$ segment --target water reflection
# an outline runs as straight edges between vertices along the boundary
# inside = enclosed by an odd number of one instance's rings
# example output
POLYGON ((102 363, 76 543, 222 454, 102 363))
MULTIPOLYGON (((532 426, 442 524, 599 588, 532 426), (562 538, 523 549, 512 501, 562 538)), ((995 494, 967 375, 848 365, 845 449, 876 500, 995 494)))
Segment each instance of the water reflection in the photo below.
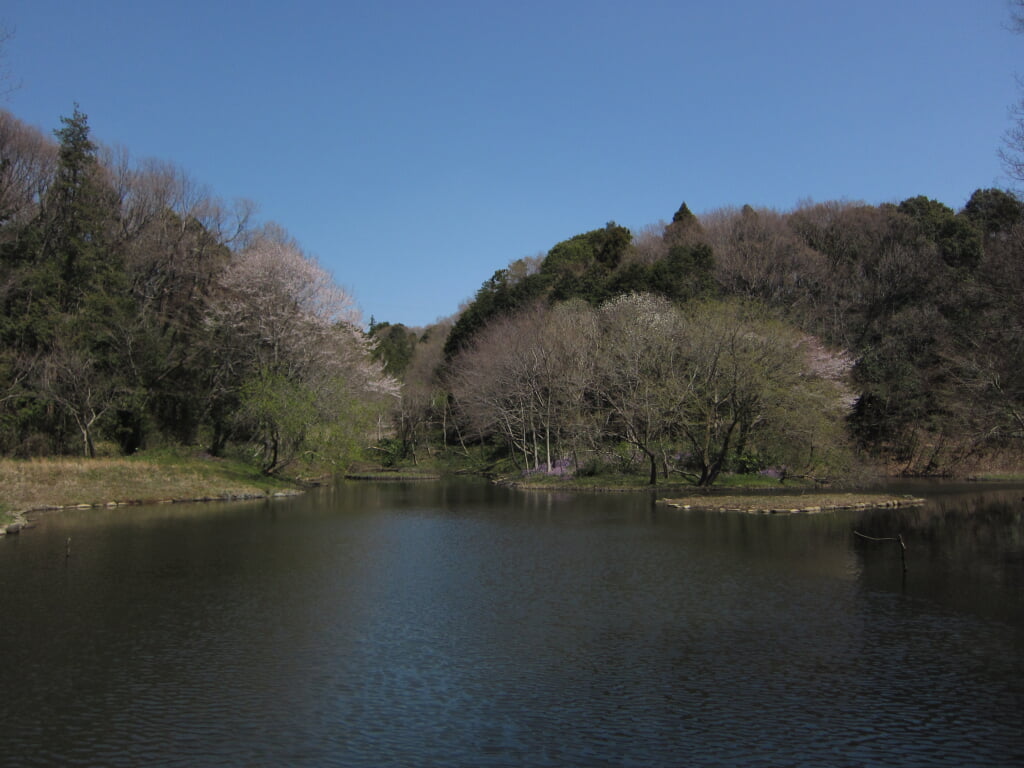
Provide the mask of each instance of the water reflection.
POLYGON ((670 510, 643 496, 517 493, 478 483, 345 485, 274 503, 95 510, 48 516, 28 535, 0 542, 0 655, 7 665, 0 686, 4 741, 0 765, 293 765, 300 766, 465 765, 1024 765, 1018 720, 1024 701, 1024 606, 1021 595, 1021 510, 1011 493, 937 497, 923 508, 884 513, 765 516, 670 510), (906 579, 894 551, 856 542, 854 529, 881 536, 901 531, 909 543, 906 579), (73 538, 73 557, 63 558, 66 537, 73 538))
POLYGON ((861 530, 871 536, 891 537, 902 533, 907 545, 906 557, 907 573, 898 581, 893 577, 900 564, 899 553, 895 545, 858 542, 857 553, 864 564, 865 583, 874 588, 889 588, 898 582, 906 594, 967 612, 974 612, 1014 623, 1024 612, 1024 504, 1021 488, 982 491, 975 487, 952 487, 941 494, 932 495, 925 506, 886 511, 874 510, 863 514, 858 521, 861 530))

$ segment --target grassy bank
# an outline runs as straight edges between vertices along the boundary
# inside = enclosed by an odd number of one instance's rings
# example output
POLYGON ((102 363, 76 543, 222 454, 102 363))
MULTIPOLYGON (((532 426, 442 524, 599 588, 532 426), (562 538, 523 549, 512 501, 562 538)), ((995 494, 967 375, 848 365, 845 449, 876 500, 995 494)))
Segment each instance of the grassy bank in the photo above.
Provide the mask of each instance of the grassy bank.
POLYGON ((265 496, 278 492, 295 491, 296 484, 264 476, 255 468, 237 460, 214 458, 194 452, 155 452, 127 458, 99 458, 90 460, 69 458, 22 460, 0 459, 0 522, 15 519, 26 511, 81 505, 103 505, 156 502, 176 500, 225 499, 265 496))

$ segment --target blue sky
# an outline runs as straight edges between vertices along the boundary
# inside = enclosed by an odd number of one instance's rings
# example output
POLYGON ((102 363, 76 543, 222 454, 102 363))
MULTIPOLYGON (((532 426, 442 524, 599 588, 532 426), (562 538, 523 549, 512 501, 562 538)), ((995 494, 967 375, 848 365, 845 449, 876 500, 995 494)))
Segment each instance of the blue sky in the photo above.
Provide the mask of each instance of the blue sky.
POLYGON ((996 154, 1010 121, 1007 109, 1019 96, 1015 76, 1024 73, 1024 37, 1010 33, 1006 0, 693 0, 401 1, 294 0, 290 2, 4 0, 0 23, 15 34, 6 44, 4 66, 18 86, 0 106, 50 133, 78 102, 99 142, 125 146, 133 156, 171 161, 223 199, 248 198, 258 203, 260 218, 281 224, 355 296, 367 317, 419 326, 455 312, 495 270, 611 220, 634 229, 669 219, 684 199, 696 213, 745 204, 788 210, 803 200, 863 200, 874 204, 924 194, 958 209, 978 187, 1007 186, 996 154))

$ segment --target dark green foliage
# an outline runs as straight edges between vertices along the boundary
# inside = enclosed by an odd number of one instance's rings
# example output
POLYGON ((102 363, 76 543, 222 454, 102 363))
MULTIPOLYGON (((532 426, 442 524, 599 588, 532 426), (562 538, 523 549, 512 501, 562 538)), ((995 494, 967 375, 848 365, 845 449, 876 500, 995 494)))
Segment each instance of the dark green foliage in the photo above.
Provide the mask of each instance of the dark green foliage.
POLYGON ((58 298, 62 311, 72 311, 91 293, 124 290, 124 275, 120 256, 113 247, 118 218, 117 196, 106 181, 95 155, 96 147, 89 138, 87 119, 77 108, 71 118, 61 118, 65 126, 54 133, 60 141, 57 173, 44 201, 41 225, 43 232, 40 260, 56 262, 61 281, 58 298))
POLYGON ((881 324, 865 345, 853 373, 857 388, 861 393, 850 419, 854 433, 865 447, 874 449, 887 445, 896 448, 899 455, 910 439, 910 435, 916 427, 928 424, 941 410, 938 387, 940 374, 939 340, 944 336, 945 321, 933 307, 917 307, 900 312, 881 324))
POLYGON ((716 284, 714 278, 714 260, 711 248, 706 243, 689 246, 673 246, 669 251, 668 258, 653 265, 652 291, 661 293, 671 299, 682 301, 694 298, 708 297, 716 293, 716 284))
POLYGON ((631 234, 628 229, 610 222, 602 229, 598 229, 573 237, 554 246, 549 252, 541 266, 541 274, 550 276, 556 280, 570 276, 578 277, 588 272, 606 272, 613 269, 619 264, 631 241, 631 234))
POLYGON ((540 266, 539 272, 514 279, 508 269, 499 270, 481 286, 470 305, 464 310, 453 327, 445 344, 445 356, 449 359, 469 344, 474 335, 496 317, 511 315, 538 300, 565 301, 574 298, 582 298, 595 305, 612 295, 610 283, 631 242, 631 235, 628 229, 609 222, 604 228, 577 235, 552 247, 540 266))
POLYGON ((905 200, 897 206, 897 210, 915 221, 926 235, 933 239, 941 229, 943 224, 954 216, 955 212, 946 205, 922 195, 905 200))
POLYGON ((494 318, 511 314, 525 307, 546 293, 552 281, 551 276, 544 273, 530 275, 519 280, 510 279, 508 270, 498 270, 478 291, 473 301, 462 313, 450 332, 444 346, 445 357, 449 359, 471 342, 472 337, 494 318))
POLYGON ((688 226, 699 226, 699 222, 697 218, 690 210, 685 202, 683 202, 677 212, 672 216, 672 224, 682 224, 688 226))
POLYGON ((907 216, 914 221, 923 237, 935 244, 941 257, 949 266, 971 270, 977 267, 982 255, 982 244, 981 233, 974 225, 970 218, 962 215, 958 216, 953 210, 938 202, 921 196, 903 201, 898 207, 899 212, 907 216))
POLYGON ((416 334, 400 323, 393 325, 387 322, 377 324, 371 320, 369 335, 376 341, 376 347, 374 351, 374 358, 382 362, 387 373, 397 378, 402 378, 412 358, 417 341, 416 334))
POLYGON ((1024 204, 1008 192, 997 189, 978 189, 972 195, 961 213, 986 235, 1004 234, 1009 232, 1015 227, 1020 225, 1024 216, 1024 204))
POLYGON ((90 139, 86 116, 76 109, 71 118, 62 118, 63 128, 55 132, 60 142, 56 169, 35 216, 26 222, 8 225, 12 230, 0 247, 4 286, 0 335, 12 377, 6 400, 7 444, 21 445, 34 434, 50 434, 57 449, 68 444, 79 431, 87 454, 94 452, 95 434, 105 426, 118 402, 130 391, 123 374, 125 333, 133 321, 134 308, 130 298, 122 256, 116 241, 119 211, 116 196, 96 158, 96 148, 90 139))
POLYGON ((656 265, 649 266, 639 263, 631 263, 616 271, 609 279, 604 287, 603 298, 611 298, 618 295, 632 292, 636 293, 655 292, 654 285, 657 281, 663 284, 669 283, 665 275, 657 274, 655 270, 656 265))
POLYGON ((609 222, 603 230, 596 230, 589 235, 594 251, 594 257, 598 263, 609 269, 614 269, 620 262, 624 253, 630 244, 632 237, 629 230, 617 225, 613 222, 609 222))
MULTIPOLYGON (((716 294, 717 288, 714 278, 714 261, 710 246, 704 244, 686 246, 676 245, 670 248, 667 257, 648 265, 633 262, 622 267, 606 278, 599 291, 590 291, 602 301, 627 293, 649 293, 661 295, 674 301, 683 302, 693 299, 710 297, 716 294)), ((573 295, 587 297, 580 292, 573 295)))

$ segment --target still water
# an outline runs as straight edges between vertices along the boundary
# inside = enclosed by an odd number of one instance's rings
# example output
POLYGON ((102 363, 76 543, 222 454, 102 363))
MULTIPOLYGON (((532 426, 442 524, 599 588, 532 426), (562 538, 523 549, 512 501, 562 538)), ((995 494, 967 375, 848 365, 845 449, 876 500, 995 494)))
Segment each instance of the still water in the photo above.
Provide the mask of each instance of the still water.
POLYGON ((769 517, 670 510, 645 495, 565 495, 515 492, 480 484, 345 484, 274 502, 165 506, 46 514, 35 529, 0 540, 0 766, 1003 766, 1024 765, 1024 490, 930 487, 928 506, 903 511, 769 517), (902 533, 908 544, 906 574, 895 544, 860 539, 853 530, 880 538, 902 533))

